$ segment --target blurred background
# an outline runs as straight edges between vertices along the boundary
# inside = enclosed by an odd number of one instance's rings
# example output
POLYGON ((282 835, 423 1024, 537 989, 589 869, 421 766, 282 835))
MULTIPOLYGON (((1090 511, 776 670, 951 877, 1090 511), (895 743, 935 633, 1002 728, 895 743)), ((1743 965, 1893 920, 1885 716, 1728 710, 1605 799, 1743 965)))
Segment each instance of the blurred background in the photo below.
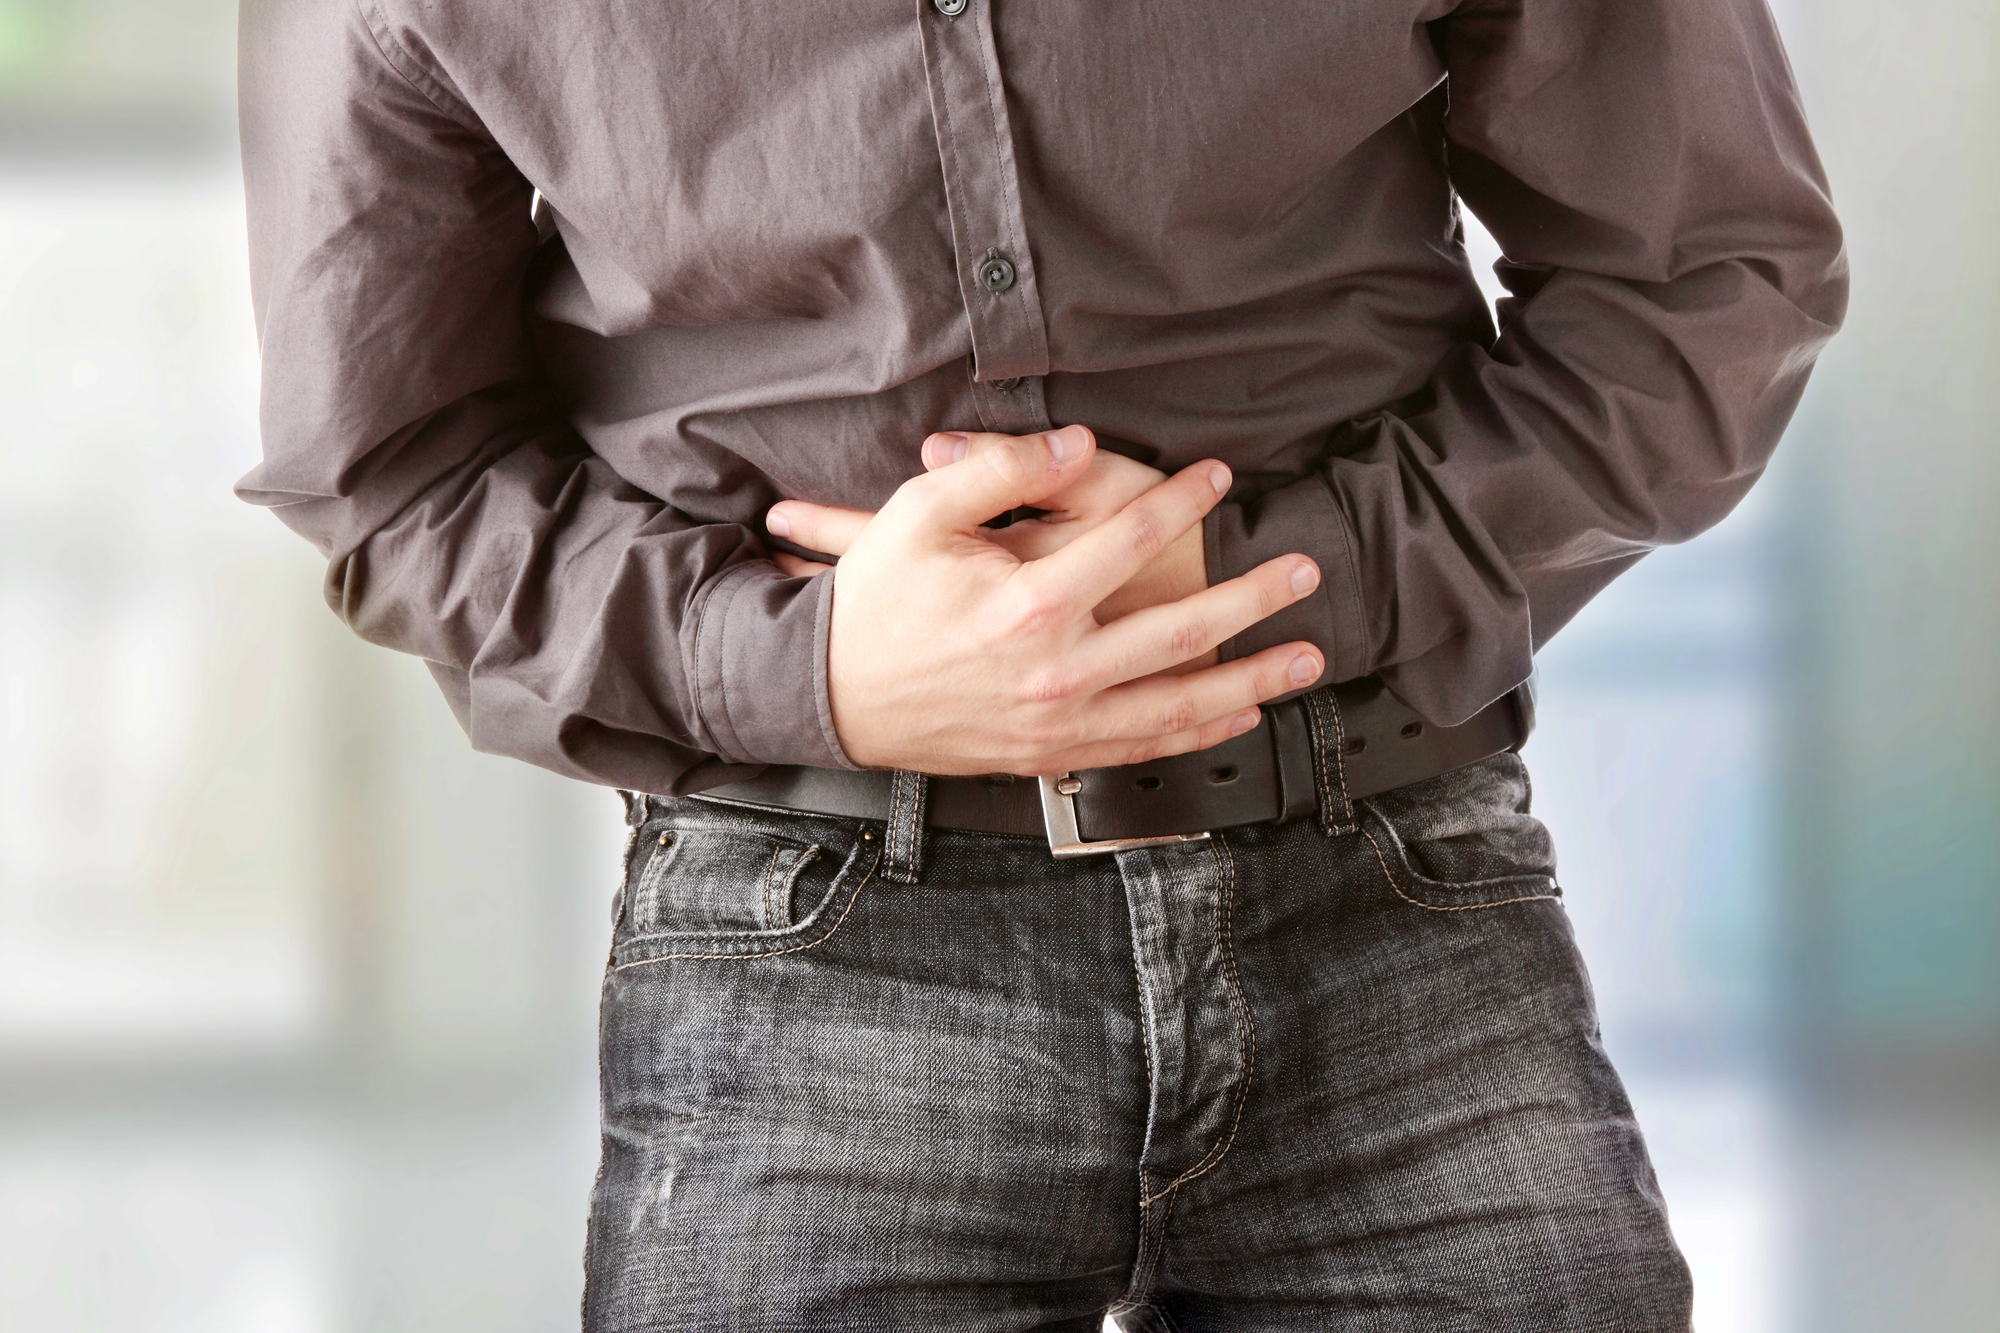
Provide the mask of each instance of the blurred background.
MULTIPOLYGON (((470 751, 419 664, 359 645, 324 608, 311 550, 228 490, 255 459, 256 374, 233 119, 234 7, 225 0, 0 0, 0 768, 0 1327, 44 1333, 437 1333, 574 1328, 586 1198, 595 1162, 594 1008, 622 839, 616 797, 470 751)), ((1527 750, 1617 1061, 1627 1077, 1695 1274, 1703 1333, 2000 1330, 2000 565, 2000 450, 1989 400, 2000 355, 1998 8, 1986 0, 1782 0, 1779 11, 1853 247, 1854 305, 1765 484, 1715 533, 1642 563, 1543 653, 1542 727, 1527 750)))

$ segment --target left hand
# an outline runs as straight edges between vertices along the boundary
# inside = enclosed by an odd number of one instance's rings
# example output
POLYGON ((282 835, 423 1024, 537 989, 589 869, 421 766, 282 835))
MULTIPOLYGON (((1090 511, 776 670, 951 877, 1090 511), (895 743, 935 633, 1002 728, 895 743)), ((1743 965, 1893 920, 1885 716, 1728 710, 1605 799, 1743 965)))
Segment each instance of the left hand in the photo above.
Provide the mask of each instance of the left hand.
MULTIPOLYGON (((1037 560, 1053 553, 1121 511, 1130 502, 1166 479, 1166 474, 1134 460, 1099 449, 1082 479, 1036 506, 1046 512, 983 535, 1023 560, 1037 560)), ((1200 525, 1170 543, 1160 555, 1093 610, 1097 622, 1105 625, 1141 609, 1177 601, 1209 587, 1200 525)), ((817 551, 841 557, 874 515, 868 512, 787 500, 773 507, 767 521, 772 533, 817 551)), ((951 433, 934 434, 925 440, 921 456, 929 471, 977 453, 1008 444, 1011 438, 992 433, 951 433)), ((810 577, 832 566, 777 551, 772 558, 786 575, 810 577)), ((1176 668, 1176 674, 1216 663, 1220 656, 1214 649, 1176 668)))

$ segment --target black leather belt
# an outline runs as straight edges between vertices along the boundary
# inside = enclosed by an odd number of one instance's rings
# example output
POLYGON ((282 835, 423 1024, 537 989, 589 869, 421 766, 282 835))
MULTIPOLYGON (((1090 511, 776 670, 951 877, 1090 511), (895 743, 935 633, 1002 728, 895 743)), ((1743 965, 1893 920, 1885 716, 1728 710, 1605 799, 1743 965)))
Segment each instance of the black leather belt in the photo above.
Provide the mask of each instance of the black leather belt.
MULTIPOLYGON (((1137 765, 1097 769, 1036 779, 1001 775, 930 778, 925 823, 938 828, 1047 837, 1054 856, 1071 857, 1205 837, 1214 830, 1301 818, 1316 811, 1321 750, 1315 743, 1306 697, 1264 707, 1259 725, 1246 734, 1201 751, 1137 765)), ((1375 676, 1324 688, 1338 706, 1339 738, 1326 734, 1328 785, 1354 799, 1387 791, 1522 745, 1533 726, 1532 686, 1524 684, 1457 727, 1434 727, 1394 698, 1375 676)), ((880 821, 890 818, 892 775, 888 772, 776 766, 747 781, 712 788, 697 795, 757 805, 880 821)))

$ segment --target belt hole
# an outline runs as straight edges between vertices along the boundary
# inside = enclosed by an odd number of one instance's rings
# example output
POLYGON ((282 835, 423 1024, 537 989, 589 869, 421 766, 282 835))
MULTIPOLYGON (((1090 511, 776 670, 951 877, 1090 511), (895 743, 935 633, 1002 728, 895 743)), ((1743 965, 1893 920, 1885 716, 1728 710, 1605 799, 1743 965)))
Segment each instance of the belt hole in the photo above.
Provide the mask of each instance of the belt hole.
POLYGON ((1341 753, 1345 756, 1358 755, 1364 751, 1367 743, 1365 738, 1358 736, 1347 738, 1341 746, 1341 753))
POLYGON ((1134 784, 1137 789, 1147 791, 1159 790, 1162 784, 1160 778, 1156 776, 1144 776, 1137 779, 1134 784))
POLYGON ((1235 781, 1240 773, 1235 765, 1226 765, 1212 770, 1208 776, 1211 783, 1219 785, 1235 781))
POLYGON ((984 780, 987 785, 996 787, 1011 786, 1015 781, 1015 776, 1011 774, 1000 773, 985 775, 984 780))
POLYGON ((1422 721, 1413 721, 1403 725, 1400 732, 1401 736, 1406 739, 1414 739, 1421 735, 1423 727, 1422 721))

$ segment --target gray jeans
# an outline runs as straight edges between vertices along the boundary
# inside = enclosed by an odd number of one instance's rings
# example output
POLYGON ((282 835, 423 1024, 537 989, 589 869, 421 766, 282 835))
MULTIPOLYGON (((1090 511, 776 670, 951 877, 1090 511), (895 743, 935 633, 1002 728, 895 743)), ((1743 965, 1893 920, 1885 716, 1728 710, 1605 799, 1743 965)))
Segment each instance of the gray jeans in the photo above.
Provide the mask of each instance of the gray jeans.
POLYGON ((1112 1312, 1126 1329, 1665 1333, 1689 1328, 1690 1288, 1630 1106, 1601 1047, 1591 997, 1519 758, 1508 754, 1341 809, 1344 820, 1235 829, 1211 841, 1058 864, 1037 840, 931 830, 914 883, 885 876, 883 825, 690 800, 641 800, 602 1000, 603 1159, 590 1217, 584 1323, 588 1330, 1092 1330, 1112 1312))

